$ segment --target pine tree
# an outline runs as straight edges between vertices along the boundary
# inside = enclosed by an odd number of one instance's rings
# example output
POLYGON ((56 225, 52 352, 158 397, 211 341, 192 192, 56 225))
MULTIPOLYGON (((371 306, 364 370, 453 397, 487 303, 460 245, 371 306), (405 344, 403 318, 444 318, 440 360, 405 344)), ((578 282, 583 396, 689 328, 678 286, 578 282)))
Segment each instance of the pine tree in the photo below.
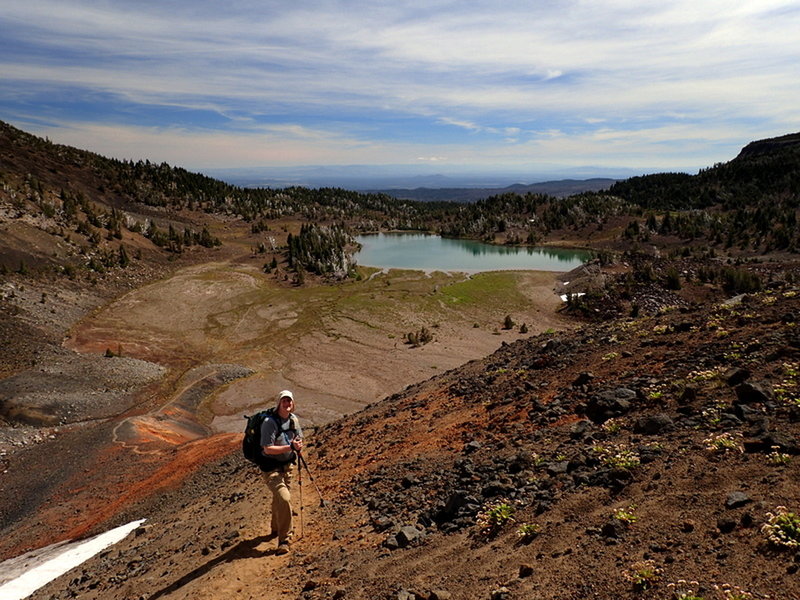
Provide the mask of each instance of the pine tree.
POLYGON ((119 264, 122 268, 126 268, 129 265, 130 261, 127 251, 124 245, 120 243, 118 254, 118 258, 119 264))

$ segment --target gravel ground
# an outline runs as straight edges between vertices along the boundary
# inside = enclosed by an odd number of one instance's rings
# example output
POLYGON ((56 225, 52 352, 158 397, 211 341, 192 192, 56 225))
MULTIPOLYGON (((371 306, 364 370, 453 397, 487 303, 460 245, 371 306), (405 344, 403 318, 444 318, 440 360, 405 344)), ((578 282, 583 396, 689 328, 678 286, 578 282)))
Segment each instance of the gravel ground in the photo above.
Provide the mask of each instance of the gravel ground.
POLYGON ((73 325, 107 300, 108 291, 82 289, 66 280, 54 291, 51 281, 7 281, 0 285, 0 322, 15 326, 6 332, 8 336, 2 348, 0 375, 9 374, 0 381, 0 468, 6 464, 14 450, 51 439, 63 428, 120 414, 135 404, 138 391, 162 377, 166 371, 162 366, 133 358, 80 354, 65 348, 61 345, 73 325))

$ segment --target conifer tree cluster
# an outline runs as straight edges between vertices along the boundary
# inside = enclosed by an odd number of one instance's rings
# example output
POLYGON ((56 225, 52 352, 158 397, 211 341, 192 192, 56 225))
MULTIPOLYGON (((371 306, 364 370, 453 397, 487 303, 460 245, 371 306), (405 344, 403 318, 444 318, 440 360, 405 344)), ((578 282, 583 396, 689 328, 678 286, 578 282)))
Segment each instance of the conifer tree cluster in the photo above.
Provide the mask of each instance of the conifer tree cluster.
POLYGON ((323 226, 312 223, 302 225, 299 235, 294 236, 290 234, 287 240, 288 251, 287 256, 289 267, 298 272, 310 272, 319 275, 336 279, 342 279, 348 276, 353 266, 348 248, 355 246, 355 241, 342 225, 323 226))
POLYGON ((434 338, 432 332, 427 327, 423 326, 419 331, 408 332, 405 336, 405 343, 414 348, 419 347, 433 341, 434 338))

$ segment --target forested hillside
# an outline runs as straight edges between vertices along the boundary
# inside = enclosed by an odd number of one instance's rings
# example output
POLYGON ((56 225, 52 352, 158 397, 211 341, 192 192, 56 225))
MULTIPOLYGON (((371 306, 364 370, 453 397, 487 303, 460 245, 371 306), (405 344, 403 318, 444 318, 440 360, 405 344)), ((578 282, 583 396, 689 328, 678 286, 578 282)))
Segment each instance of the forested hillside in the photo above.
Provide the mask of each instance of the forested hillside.
POLYGON ((595 237, 610 245, 636 242, 665 243, 674 238, 698 247, 757 252, 798 251, 797 211, 800 206, 800 133, 749 144, 735 159, 703 170, 696 175, 681 173, 664 173, 631 178, 614 184, 607 192, 587 192, 561 200, 544 195, 507 193, 461 207, 443 209, 440 213, 440 231, 447 235, 477 237, 493 241, 499 237, 507 243, 537 243, 548 240, 554 230, 576 231, 575 238, 593 233, 584 228, 594 229, 595 237), (611 235, 598 233, 609 227, 617 230, 611 235))
POLYGON ((2 194, 12 218, 34 220, 41 231, 60 237, 70 256, 80 256, 79 260, 55 260, 58 251, 33 256, 21 247, 5 249, 1 269, 23 271, 32 264, 50 264, 71 275, 83 269, 96 272, 127 265, 154 250, 176 255, 193 246, 212 248, 221 243, 202 216, 249 222, 255 248, 269 260, 265 269, 271 270, 282 261, 295 273, 293 281, 303 282, 301 271, 340 277, 351 271, 352 234, 385 230, 420 230, 511 245, 578 244, 604 251, 640 251, 644 245, 699 256, 784 252, 795 253, 800 247, 797 215, 800 198, 800 133, 751 143, 735 159, 703 170, 697 174, 667 173, 636 177, 615 183, 607 192, 587 192, 563 198, 541 194, 508 192, 472 203, 400 201, 381 193, 362 193, 332 188, 247 189, 169 165, 111 159, 33 136, 0 122, 0 178, 2 194), (313 242, 299 240, 312 232, 308 228, 295 238, 292 251, 286 236, 286 220, 327 227, 313 242), (278 240, 269 237, 279 221, 284 225, 278 240), (307 254, 314 247, 317 257, 307 254), (129 233, 124 244, 123 230, 129 233))

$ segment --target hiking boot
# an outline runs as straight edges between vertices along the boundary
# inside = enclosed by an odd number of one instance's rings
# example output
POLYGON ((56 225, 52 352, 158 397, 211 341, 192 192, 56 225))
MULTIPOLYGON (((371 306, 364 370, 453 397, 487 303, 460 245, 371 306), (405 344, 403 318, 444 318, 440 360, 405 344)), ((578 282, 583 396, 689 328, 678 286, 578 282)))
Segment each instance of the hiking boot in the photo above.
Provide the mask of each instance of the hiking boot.
POLYGON ((289 553, 290 549, 289 540, 283 540, 279 542, 276 551, 276 555, 284 555, 289 553))

